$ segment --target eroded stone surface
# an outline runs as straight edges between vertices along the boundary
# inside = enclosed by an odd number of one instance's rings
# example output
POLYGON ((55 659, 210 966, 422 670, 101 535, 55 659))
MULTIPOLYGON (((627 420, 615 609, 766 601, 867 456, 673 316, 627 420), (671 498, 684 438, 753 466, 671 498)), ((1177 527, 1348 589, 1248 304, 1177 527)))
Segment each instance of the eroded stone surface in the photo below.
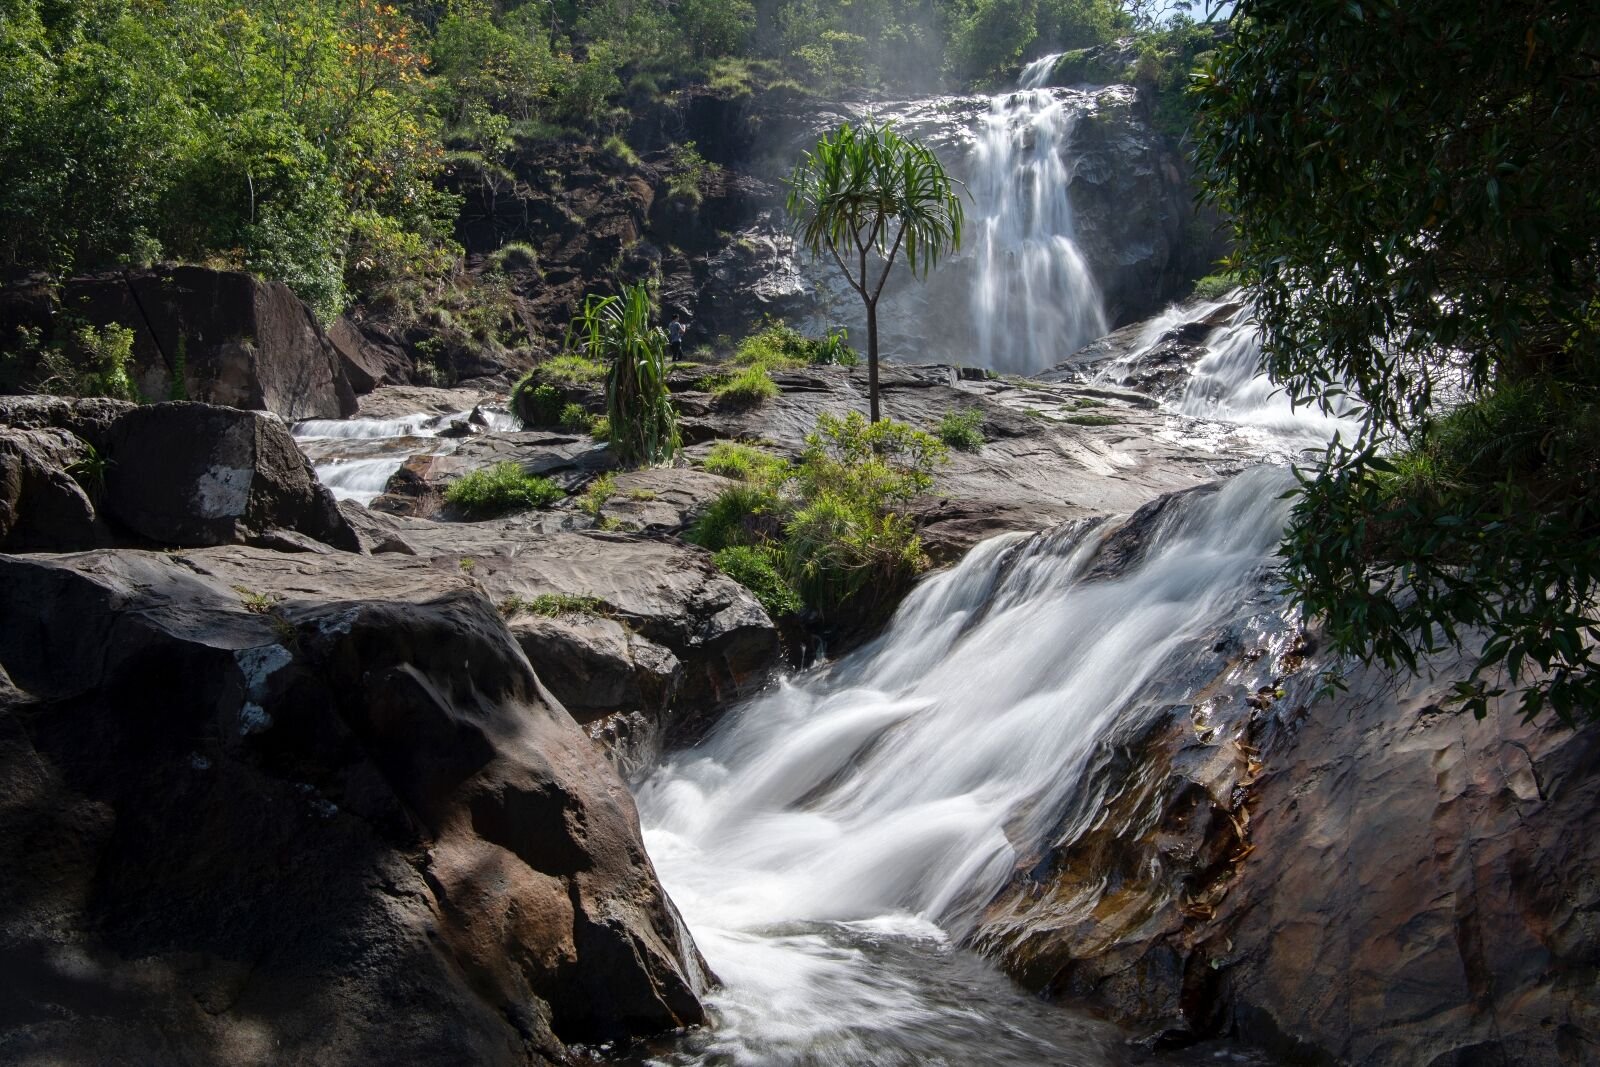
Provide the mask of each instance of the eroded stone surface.
POLYGON ((567 1043, 617 1040, 699 1021, 700 963, 645 857, 629 793, 539 682, 493 607, 468 579, 411 560, 298 555, 230 547, 171 554, 122 551, 0 558, 0 894, 2 1058, 24 1062, 538 1063, 563 1060, 567 1043))

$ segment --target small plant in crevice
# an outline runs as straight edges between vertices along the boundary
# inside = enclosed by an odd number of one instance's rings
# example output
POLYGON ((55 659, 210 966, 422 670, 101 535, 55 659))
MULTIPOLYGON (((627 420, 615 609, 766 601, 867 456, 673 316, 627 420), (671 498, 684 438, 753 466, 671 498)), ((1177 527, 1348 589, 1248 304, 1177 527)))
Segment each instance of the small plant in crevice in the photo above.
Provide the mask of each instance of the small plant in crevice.
POLYGON ((528 474, 516 463, 508 461, 483 469, 473 471, 449 485, 444 494, 445 501, 469 518, 488 518, 514 511, 547 507, 565 497, 565 491, 547 478, 528 474))
POLYGON ((958 450, 973 452, 979 451, 986 440, 982 432, 983 412, 977 408, 964 411, 947 411, 942 417, 934 432, 943 443, 958 450))
POLYGON ((521 614, 554 618, 566 615, 593 616, 603 616, 607 614, 604 604, 596 597, 556 593, 547 593, 528 598, 513 595, 507 597, 498 605, 501 615, 508 618, 521 614))
POLYGON ((578 508, 599 521, 604 506, 616 494, 616 475, 611 473, 606 473, 595 478, 589 485, 578 503, 578 508))
POLYGON ((281 597, 271 592, 258 592, 241 585, 236 585, 232 588, 239 595, 241 603, 245 610, 251 613, 265 615, 271 613, 281 601, 281 597))

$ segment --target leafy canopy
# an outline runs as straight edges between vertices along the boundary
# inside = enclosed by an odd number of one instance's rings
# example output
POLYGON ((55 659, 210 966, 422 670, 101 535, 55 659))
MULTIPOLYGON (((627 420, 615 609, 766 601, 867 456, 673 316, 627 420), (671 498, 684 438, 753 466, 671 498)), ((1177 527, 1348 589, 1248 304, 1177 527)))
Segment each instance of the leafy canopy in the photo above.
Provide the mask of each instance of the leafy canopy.
POLYGON ((1292 591, 1345 651, 1415 670, 1422 654, 1487 638, 1470 675, 1456 693, 1479 716, 1502 691, 1521 683, 1524 715, 1551 707, 1564 718, 1600 708, 1594 644, 1600 633, 1593 605, 1600 581, 1600 408, 1600 25, 1582 0, 1405 0, 1241 0, 1233 19, 1234 38, 1212 56, 1197 79, 1199 164, 1212 196, 1235 219, 1236 271, 1255 297, 1268 370, 1297 402, 1348 406, 1361 428, 1358 440, 1333 443, 1303 478, 1283 552, 1292 591))
POLYGON ((926 276, 945 251, 959 250, 964 211, 956 186, 930 148, 900 136, 890 125, 868 122, 857 126, 847 122, 821 138, 813 151, 806 152, 788 180, 787 206, 802 245, 816 253, 828 252, 836 261, 854 289, 866 299, 876 299, 899 252, 904 251, 904 262, 915 276, 926 276))
POLYGON ((866 311, 871 421, 879 420, 877 303, 898 256, 915 278, 927 275, 946 251, 959 250, 965 213, 955 183, 930 148, 902 137, 891 126, 870 121, 859 126, 847 122, 821 138, 813 151, 805 153, 788 180, 787 207, 799 242, 815 254, 828 253, 862 300, 866 311))

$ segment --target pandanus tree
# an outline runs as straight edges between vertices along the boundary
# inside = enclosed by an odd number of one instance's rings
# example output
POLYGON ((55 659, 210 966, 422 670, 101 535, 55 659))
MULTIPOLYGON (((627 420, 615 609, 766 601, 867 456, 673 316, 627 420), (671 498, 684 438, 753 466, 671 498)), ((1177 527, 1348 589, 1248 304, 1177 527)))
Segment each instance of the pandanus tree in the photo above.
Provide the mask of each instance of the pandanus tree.
POLYGON ((664 331, 651 324, 652 302, 646 285, 625 286, 620 296, 589 295, 570 327, 566 347, 608 366, 607 405, 611 445, 620 461, 626 464, 651 464, 669 461, 678 454, 681 445, 676 413, 666 381, 669 368, 664 331))
POLYGON ((959 249, 964 217, 957 185, 928 147, 899 135, 891 126, 872 122, 856 125, 846 122, 821 138, 813 151, 806 152, 788 180, 787 206, 798 241, 816 255, 829 254, 863 302, 866 315, 870 416, 873 423, 880 419, 877 305, 895 262, 900 255, 914 277, 924 278, 945 252, 959 249))

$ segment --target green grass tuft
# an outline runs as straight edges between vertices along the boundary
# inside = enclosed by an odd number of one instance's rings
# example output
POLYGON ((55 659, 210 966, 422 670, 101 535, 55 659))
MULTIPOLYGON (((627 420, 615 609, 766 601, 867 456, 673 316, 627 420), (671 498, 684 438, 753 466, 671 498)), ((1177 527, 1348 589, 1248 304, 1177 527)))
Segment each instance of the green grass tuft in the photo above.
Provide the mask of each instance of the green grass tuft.
POLYGON ((717 385, 711 390, 714 397, 737 404, 756 405, 778 396, 780 391, 766 368, 759 366, 750 366, 717 385))
POLYGON ((567 615, 601 616, 606 613, 602 601, 593 597, 554 593, 546 593, 529 599, 513 595, 502 601, 498 608, 502 615, 509 618, 519 614, 529 614, 552 618, 567 615))
POLYGON ((786 461, 762 449, 730 441, 718 441, 712 447, 702 465, 708 472, 750 482, 780 480, 786 475, 789 466, 786 461))
POLYGON ((771 617, 796 614, 802 610, 803 604, 800 597, 784 578, 780 570, 781 557, 774 549, 764 546, 736 545, 714 552, 713 560, 717 567, 735 581, 746 587, 762 604, 771 617))
POLYGON ((446 502, 470 518, 486 518, 514 511, 546 507, 564 498, 566 492, 548 479, 526 473, 515 462, 502 462, 488 468, 474 471, 449 485, 444 494, 446 502))

